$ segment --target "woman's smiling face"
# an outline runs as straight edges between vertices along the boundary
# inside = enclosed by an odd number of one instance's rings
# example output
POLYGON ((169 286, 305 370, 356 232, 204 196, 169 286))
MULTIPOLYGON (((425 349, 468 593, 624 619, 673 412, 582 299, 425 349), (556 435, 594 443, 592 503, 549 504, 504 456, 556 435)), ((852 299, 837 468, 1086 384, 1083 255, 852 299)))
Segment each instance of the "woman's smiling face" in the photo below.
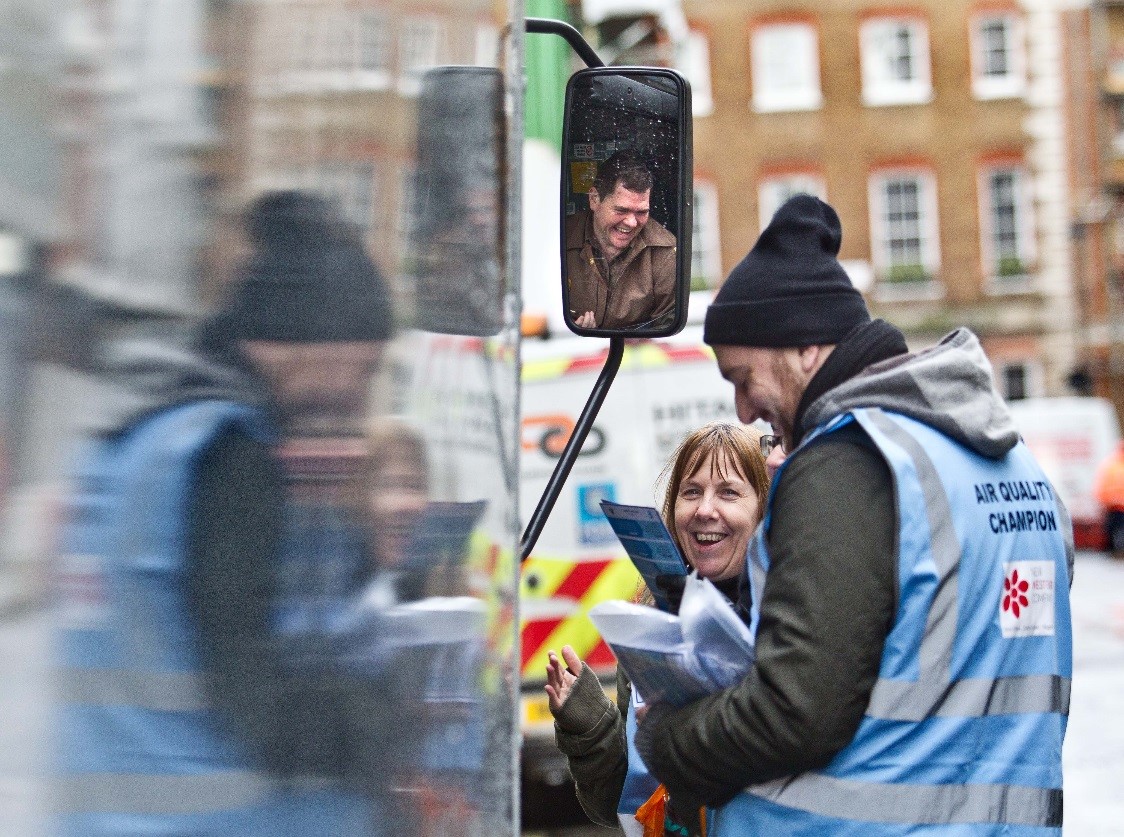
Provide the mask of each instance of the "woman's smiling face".
POLYGON ((704 457, 694 472, 682 480, 675 498, 674 515, 676 534, 689 564, 703 577, 716 581, 734 577, 744 569, 747 545, 761 517, 760 503, 753 486, 722 451, 704 457))

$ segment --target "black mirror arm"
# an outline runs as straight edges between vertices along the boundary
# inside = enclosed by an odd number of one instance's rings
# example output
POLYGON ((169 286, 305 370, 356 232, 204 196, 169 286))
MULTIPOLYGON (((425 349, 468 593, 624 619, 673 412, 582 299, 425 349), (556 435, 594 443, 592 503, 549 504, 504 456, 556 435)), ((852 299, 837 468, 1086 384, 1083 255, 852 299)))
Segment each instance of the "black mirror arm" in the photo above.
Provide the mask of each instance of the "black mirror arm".
POLYGON ((527 33, 540 34, 555 34, 565 39, 588 67, 603 67, 605 63, 577 29, 568 23, 556 19, 538 18, 525 18, 525 26, 527 33))
POLYGON ((625 337, 611 337, 608 356, 579 418, 522 537, 521 548, 521 561, 526 560, 532 551, 599 411, 622 362, 625 337))

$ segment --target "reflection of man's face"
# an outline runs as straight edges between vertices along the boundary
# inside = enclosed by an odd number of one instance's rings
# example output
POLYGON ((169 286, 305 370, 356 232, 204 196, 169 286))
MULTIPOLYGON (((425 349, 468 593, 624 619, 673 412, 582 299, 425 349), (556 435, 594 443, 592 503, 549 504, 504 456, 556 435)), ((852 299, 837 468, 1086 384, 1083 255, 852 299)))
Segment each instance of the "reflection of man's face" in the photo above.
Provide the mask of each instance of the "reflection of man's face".
POLYGON ((258 371, 266 380, 288 435, 331 435, 354 432, 365 417, 368 390, 382 354, 385 343, 376 341, 289 342, 282 341, 252 340, 243 342, 243 347, 258 371))
POLYGON ((638 192, 631 191, 618 181, 613 192, 602 199, 594 188, 589 191, 589 202, 592 213, 594 234, 603 253, 609 259, 614 258, 627 248, 642 229, 648 220, 650 191, 638 192))

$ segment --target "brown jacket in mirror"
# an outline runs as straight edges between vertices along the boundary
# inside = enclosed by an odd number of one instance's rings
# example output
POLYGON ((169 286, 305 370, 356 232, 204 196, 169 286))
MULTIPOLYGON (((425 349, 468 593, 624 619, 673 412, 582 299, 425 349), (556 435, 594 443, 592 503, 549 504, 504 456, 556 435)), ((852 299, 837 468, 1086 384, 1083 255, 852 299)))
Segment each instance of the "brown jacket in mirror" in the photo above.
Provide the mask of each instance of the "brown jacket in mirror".
POLYGON ((611 263, 609 282, 604 278, 596 263, 600 252, 594 247, 591 213, 583 211, 567 217, 565 240, 570 319, 575 319, 587 311, 594 311, 596 328, 625 329, 646 325, 663 317, 672 310, 675 298, 677 249, 675 236, 656 220, 650 218, 630 246, 611 263))

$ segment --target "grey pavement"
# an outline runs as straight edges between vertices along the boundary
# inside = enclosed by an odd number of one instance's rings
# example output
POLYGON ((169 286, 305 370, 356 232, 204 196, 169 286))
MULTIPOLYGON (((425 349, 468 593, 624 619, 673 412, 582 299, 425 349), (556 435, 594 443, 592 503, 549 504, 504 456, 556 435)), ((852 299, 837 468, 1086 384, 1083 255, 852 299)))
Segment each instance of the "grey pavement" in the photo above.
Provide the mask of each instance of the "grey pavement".
POLYGON ((1063 752, 1065 803, 1064 816, 1066 837, 1097 837, 1124 834, 1124 562, 1099 554, 1078 554, 1072 595, 1074 638, 1074 672, 1069 724, 1063 752))

